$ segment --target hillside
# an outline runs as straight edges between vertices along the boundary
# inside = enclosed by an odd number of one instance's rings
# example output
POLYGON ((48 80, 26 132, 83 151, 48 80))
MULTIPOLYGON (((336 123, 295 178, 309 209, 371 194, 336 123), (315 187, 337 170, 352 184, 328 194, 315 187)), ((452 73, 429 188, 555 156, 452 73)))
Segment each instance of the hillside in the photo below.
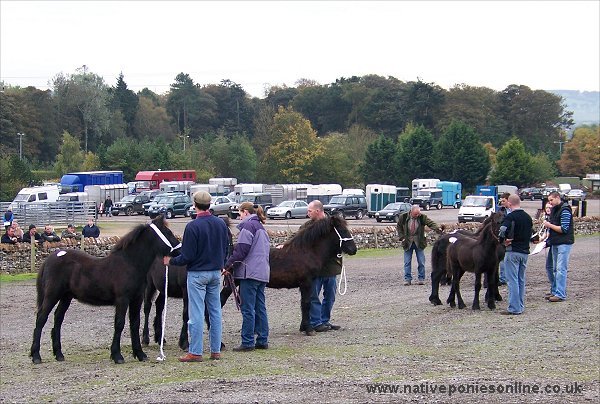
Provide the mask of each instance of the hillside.
POLYGON ((573 111, 573 118, 575 122, 575 126, 586 124, 596 124, 600 123, 600 92, 596 91, 583 91, 583 92, 575 90, 546 90, 549 92, 563 97, 567 106, 567 109, 573 111))

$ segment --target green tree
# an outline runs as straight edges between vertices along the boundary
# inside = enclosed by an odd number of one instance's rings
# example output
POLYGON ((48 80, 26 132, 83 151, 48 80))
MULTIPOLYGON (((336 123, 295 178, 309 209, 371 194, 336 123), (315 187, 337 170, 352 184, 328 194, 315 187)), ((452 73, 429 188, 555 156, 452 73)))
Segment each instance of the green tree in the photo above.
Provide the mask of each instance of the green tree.
POLYGON ((56 161, 55 166, 55 171, 59 177, 60 176, 70 172, 80 171, 83 164, 84 153, 82 151, 78 140, 66 131, 62 134, 62 141, 56 161))
POLYGON ((294 183, 303 182, 312 176, 311 168, 314 159, 322 153, 321 147, 317 140, 316 133, 308 121, 298 112, 280 107, 274 118, 273 125, 270 131, 272 135, 271 143, 264 154, 258 168, 259 176, 266 182, 294 183))
POLYGON ((360 165, 355 162, 363 160, 356 155, 350 154, 345 147, 348 142, 348 136, 340 133, 333 133, 329 135, 318 139, 322 149, 323 153, 316 157, 311 170, 313 174, 309 179, 309 183, 317 184, 320 183, 328 183, 335 179, 335 182, 341 184, 344 188, 353 187, 362 187, 362 183, 359 170, 360 165))
POLYGON ((397 153, 394 158, 397 175, 396 183, 410 185, 413 179, 418 178, 432 178, 434 174, 434 161, 435 157, 433 152, 435 143, 433 136, 430 131, 425 128, 422 125, 416 126, 409 124, 399 137, 397 153))
POLYGON ((100 160, 100 158, 95 154, 91 152, 89 152, 85 154, 81 168, 84 171, 95 171, 100 170, 102 166, 100 160))
POLYGON ((2 155, 0 159, 0 200, 5 201, 12 201, 20 189, 33 184, 34 178, 29 165, 26 160, 21 160, 17 154, 11 154, 9 155, 2 155))
POLYGON ((502 184, 513 185, 520 187, 528 185, 533 182, 532 169, 532 158, 530 154, 526 152, 523 142, 519 139, 513 137, 497 152, 497 162, 490 176, 490 182, 494 184, 502 184))
POLYGON ((382 135, 374 142, 368 146, 364 160, 360 165, 360 171, 365 184, 371 183, 388 184, 395 184, 397 179, 397 167, 395 163, 396 159, 396 145, 394 141, 382 135))
POLYGON ((121 72, 118 77, 116 87, 108 90, 111 98, 110 104, 113 111, 120 111, 123 119, 126 124, 126 133, 132 136, 135 119, 139 104, 139 98, 133 91, 127 88, 127 84, 125 82, 123 73, 121 72))
POLYGON ((545 182, 552 178, 556 177, 556 169, 553 163, 546 154, 541 152, 537 154, 532 156, 531 163, 531 171, 530 171, 532 183, 540 183, 545 182))
POLYGON ((156 102, 153 98, 146 96, 140 96, 138 109, 133 128, 134 137, 139 139, 147 137, 151 139, 162 138, 169 142, 173 141, 176 137, 177 132, 170 122, 170 119, 165 108, 156 102))
POLYGON ((435 157, 436 177, 448 180, 461 182, 464 189, 473 189, 476 185, 484 182, 490 169, 490 161, 489 156, 478 135, 468 126, 463 123, 454 121, 442 135, 437 144, 435 150, 435 157))

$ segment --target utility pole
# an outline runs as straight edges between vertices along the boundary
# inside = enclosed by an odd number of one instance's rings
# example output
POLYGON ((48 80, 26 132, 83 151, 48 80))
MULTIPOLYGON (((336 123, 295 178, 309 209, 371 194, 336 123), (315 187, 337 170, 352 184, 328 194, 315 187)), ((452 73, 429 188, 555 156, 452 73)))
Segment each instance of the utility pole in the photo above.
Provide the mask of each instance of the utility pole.
POLYGON ((25 135, 24 133, 17 133, 17 136, 19 136, 19 157, 21 161, 22 159, 22 140, 25 135))
POLYGON ((561 141, 563 140, 558 140, 560 141, 555 141, 552 143, 559 144, 559 155, 562 155, 562 145, 568 142, 567 140, 561 141))

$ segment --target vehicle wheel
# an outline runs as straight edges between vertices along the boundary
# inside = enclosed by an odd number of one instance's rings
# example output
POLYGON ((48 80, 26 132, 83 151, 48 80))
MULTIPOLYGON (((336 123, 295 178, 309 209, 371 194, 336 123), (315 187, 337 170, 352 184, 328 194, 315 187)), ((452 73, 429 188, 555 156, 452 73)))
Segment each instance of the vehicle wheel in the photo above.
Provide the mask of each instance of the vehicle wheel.
POLYGON ((286 211, 285 218, 287 219, 291 219, 292 217, 291 213, 289 210, 287 213, 286 211))
POLYGON ((382 222, 382 219, 378 218, 376 218, 376 220, 378 223, 382 222))
POLYGON ((453 206, 456 210, 457 209, 459 208, 459 203, 457 202, 455 202, 453 206))
POLYGON ((429 209, 430 211, 430 206, 431 205, 427 204, 424 206, 424 210, 428 211, 429 209))
POLYGON ((133 209, 132 207, 128 207, 126 210, 126 214, 127 216, 131 216, 133 213, 133 209))
POLYGON ((340 218, 345 219, 346 217, 345 212, 341 211, 340 211, 336 213, 340 218))
MULTIPOLYGON (((190 215, 189 209, 186 209, 184 212, 184 217, 189 217, 190 215)), ((211 214, 213 213, 211 210, 211 214)))
POLYGON ((442 203, 440 202, 438 202, 437 206, 436 204, 436 209, 439 210, 443 209, 442 208, 442 203))
POLYGON ((166 214, 166 218, 169 219, 173 218, 174 216, 173 212, 171 210, 167 210, 166 214))
POLYGON ((237 219, 237 217, 238 215, 234 213, 228 213, 228 217, 233 220, 233 219, 237 219))
POLYGON ((356 217, 357 220, 361 220, 364 216, 364 214, 362 210, 358 210, 356 217))
POLYGON ((119 215, 119 211, 113 211, 112 214, 114 216, 118 216, 119 215))

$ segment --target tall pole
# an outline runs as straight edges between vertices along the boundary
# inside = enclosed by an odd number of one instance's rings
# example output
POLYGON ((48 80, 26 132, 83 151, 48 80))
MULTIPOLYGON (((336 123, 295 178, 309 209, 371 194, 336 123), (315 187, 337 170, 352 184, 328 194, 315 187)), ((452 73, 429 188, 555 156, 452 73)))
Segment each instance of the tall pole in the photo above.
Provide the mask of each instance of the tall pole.
POLYGON ((562 155, 562 145, 568 142, 569 141, 564 141, 558 140, 560 141, 555 141, 552 143, 559 144, 559 155, 562 155))
POLYGON ((17 133, 17 136, 19 136, 19 157, 21 161, 22 159, 22 140, 25 135, 24 133, 17 133))

